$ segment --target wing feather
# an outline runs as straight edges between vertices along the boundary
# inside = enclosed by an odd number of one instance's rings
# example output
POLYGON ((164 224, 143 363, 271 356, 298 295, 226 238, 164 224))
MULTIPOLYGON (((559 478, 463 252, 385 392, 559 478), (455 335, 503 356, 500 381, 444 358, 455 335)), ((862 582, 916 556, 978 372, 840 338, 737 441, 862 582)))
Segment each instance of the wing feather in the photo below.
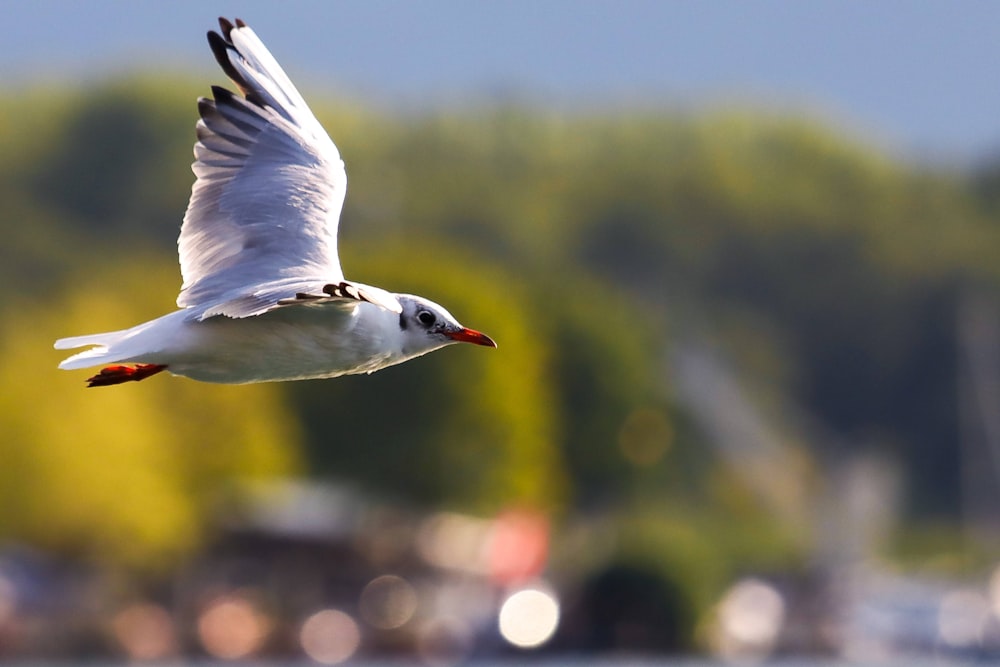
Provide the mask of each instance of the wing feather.
POLYGON ((209 43, 221 67, 240 90, 242 96, 218 86, 212 87, 213 98, 200 98, 193 169, 196 179, 178 242, 183 283, 177 302, 179 307, 199 307, 204 314, 244 317, 265 311, 301 291, 344 280, 337 252, 337 229, 346 189, 346 173, 339 152, 279 64, 249 27, 237 20, 236 25, 220 18, 221 33, 209 32, 209 43))

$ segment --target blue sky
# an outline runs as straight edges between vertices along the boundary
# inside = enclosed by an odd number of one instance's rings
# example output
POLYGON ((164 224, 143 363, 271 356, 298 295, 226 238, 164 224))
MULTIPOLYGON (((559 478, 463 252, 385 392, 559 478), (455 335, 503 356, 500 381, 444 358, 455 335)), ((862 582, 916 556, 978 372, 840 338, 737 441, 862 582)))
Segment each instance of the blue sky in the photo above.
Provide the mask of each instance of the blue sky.
POLYGON ((185 71, 214 83, 219 79, 203 36, 219 15, 240 16, 254 27, 309 98, 345 96, 381 105, 438 108, 511 94, 556 108, 599 107, 618 110, 635 104, 707 108, 735 105, 800 110, 826 119, 891 150, 919 158, 962 162, 1000 152, 1000 3, 983 1, 803 0, 673 2, 649 0, 513 0, 509 2, 360 0, 294 2, 183 0, 169 2, 96 0, 86 2, 7 0, 0 29, 0 79, 7 88, 43 81, 101 78, 113 73, 151 68, 185 71))

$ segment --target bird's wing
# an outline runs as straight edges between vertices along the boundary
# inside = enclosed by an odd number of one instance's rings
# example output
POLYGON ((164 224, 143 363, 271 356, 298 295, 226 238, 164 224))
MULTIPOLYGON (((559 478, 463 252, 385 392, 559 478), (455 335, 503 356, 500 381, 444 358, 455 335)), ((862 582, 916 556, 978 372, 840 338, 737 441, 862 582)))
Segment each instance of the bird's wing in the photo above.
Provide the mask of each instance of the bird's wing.
POLYGON ((256 316, 279 307, 309 305, 352 309, 360 302, 372 303, 393 312, 402 313, 402 306, 396 296, 382 289, 362 284, 345 281, 326 284, 293 280, 274 282, 242 295, 233 297, 199 312, 195 318, 200 320, 220 315, 236 318, 256 316))
POLYGON ((244 96, 213 86, 214 99, 200 98, 193 170, 197 176, 178 242, 183 283, 177 302, 179 307, 197 306, 205 314, 245 317, 277 306, 279 301, 344 280, 337 252, 337 227, 346 189, 346 171, 338 150, 280 66, 254 32, 241 21, 219 20, 222 33, 208 32, 209 43, 219 64, 244 96), (256 306, 245 308, 248 299, 256 306))

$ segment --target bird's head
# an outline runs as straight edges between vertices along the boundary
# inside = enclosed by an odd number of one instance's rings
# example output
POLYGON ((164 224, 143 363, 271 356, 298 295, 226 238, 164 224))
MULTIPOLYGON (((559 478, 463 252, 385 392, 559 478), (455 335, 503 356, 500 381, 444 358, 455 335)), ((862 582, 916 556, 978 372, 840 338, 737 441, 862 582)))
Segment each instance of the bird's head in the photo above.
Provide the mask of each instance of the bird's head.
POLYGON ((418 355, 453 343, 464 342, 496 348, 496 343, 488 336, 480 332, 463 326, 443 307, 427 299, 411 295, 397 295, 403 311, 399 315, 399 327, 403 337, 403 352, 408 356, 418 355))

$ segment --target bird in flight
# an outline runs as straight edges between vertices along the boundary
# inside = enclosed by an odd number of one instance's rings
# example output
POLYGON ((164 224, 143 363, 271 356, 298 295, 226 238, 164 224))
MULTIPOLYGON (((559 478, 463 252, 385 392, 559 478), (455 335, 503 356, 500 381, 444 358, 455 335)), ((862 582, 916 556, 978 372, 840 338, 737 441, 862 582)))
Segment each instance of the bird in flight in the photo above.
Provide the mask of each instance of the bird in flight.
POLYGON ((88 382, 90 387, 142 380, 162 371, 206 382, 233 384, 334 377, 347 374, 370 373, 459 341, 496 348, 491 337, 460 324, 445 308, 423 297, 392 292, 344 279, 337 250, 337 230, 347 185, 346 169, 337 148, 268 49, 246 23, 219 18, 221 34, 210 30, 207 38, 217 61, 242 95, 213 85, 213 99, 199 98, 193 170, 196 177, 178 241, 182 284, 175 311, 125 330, 59 339, 55 349, 90 347, 61 362, 59 368, 69 370, 104 365, 88 382))

